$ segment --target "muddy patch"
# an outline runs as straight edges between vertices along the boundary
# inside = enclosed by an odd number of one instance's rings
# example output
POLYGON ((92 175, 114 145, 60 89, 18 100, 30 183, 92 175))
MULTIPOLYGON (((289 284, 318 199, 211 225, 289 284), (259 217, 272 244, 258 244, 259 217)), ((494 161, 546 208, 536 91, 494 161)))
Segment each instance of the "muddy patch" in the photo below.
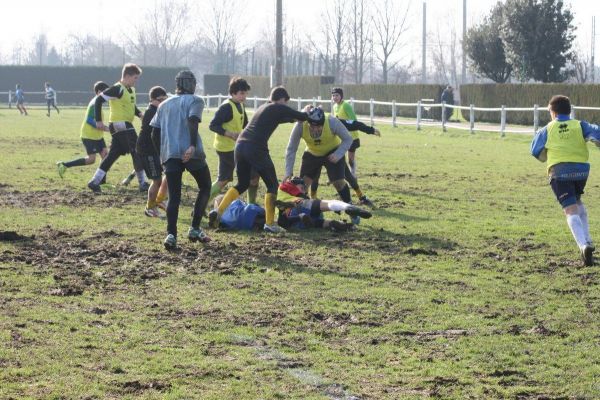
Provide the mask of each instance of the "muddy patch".
POLYGON ((12 242, 25 240, 32 239, 32 237, 29 237, 21 235, 14 231, 0 231, 0 242, 12 242))
POLYGON ((0 252, 0 263, 5 263, 16 270, 15 262, 35 267, 34 274, 44 275, 51 274, 56 284, 46 293, 53 296, 79 296, 90 288, 98 288, 106 290, 125 284, 139 284, 164 277, 172 273, 175 265, 189 274, 209 273, 234 274, 238 271, 264 273, 271 269, 286 270, 297 272, 347 274, 351 277, 352 273, 345 273, 335 260, 320 260, 310 256, 290 257, 289 249, 293 247, 293 239, 274 238, 265 236, 247 243, 234 245, 222 242, 213 242, 200 246, 187 247, 187 242, 175 252, 167 252, 157 245, 153 250, 140 248, 138 242, 124 238, 118 233, 111 230, 98 233, 88 237, 82 237, 82 231, 60 231, 46 225, 35 237, 28 240, 14 242, 14 248, 0 252))
MULTIPOLYGON (((101 194, 95 194, 88 190, 82 190, 80 191, 69 189, 30 191, 11 190, 10 185, 0 186, 0 206, 4 207, 21 208, 49 208, 57 206, 66 206, 76 208, 92 207, 115 208, 121 208, 131 205, 142 206, 145 202, 146 192, 140 193, 135 186, 130 188, 121 187, 105 189, 101 194)), ((182 205, 187 206, 192 205, 195 199, 196 191, 190 187, 184 186, 182 193, 182 205)))

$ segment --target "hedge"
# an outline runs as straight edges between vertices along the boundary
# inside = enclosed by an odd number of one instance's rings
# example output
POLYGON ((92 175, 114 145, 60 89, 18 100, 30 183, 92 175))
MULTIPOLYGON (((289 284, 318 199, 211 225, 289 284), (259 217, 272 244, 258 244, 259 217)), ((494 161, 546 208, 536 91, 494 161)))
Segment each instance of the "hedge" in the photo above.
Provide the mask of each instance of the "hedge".
MULTIPOLYGON (((552 95, 561 94, 568 96, 575 106, 600 106, 600 85, 596 84, 473 84, 461 86, 461 101, 463 105, 473 104, 478 107, 497 108, 503 105, 507 107, 533 107, 536 103, 540 108, 540 126, 550 121, 550 115, 545 109, 552 95)), ((533 111, 526 112, 507 112, 507 123, 526 125, 533 125, 533 111)), ((496 122, 500 122, 500 112, 475 112, 475 121, 496 122)), ((582 110, 576 112, 576 118, 600 123, 600 111, 590 111, 582 110)), ((465 119, 469 120, 469 111, 463 110, 462 114, 465 119)))
MULTIPOLYGON (((58 91, 81 91, 87 93, 77 94, 59 94, 58 99, 60 103, 87 103, 93 90, 93 84, 99 80, 112 84, 120 79, 122 67, 71 66, 34 66, 0 65, 0 91, 15 90, 15 86, 18 82, 25 92, 39 92, 44 91, 44 83, 47 81, 51 83, 53 88, 58 91)), ((137 93, 148 93, 150 88, 156 85, 164 86, 168 91, 175 91, 175 75, 185 67, 171 67, 167 68, 155 67, 142 67, 143 72, 136 86, 137 93)))

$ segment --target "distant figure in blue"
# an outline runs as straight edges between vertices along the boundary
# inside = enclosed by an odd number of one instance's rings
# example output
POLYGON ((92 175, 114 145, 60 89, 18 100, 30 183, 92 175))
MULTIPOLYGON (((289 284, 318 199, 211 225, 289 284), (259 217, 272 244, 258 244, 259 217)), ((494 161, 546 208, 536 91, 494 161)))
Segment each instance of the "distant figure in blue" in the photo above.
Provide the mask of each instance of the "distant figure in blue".
POLYGON ((531 154, 540 161, 547 163, 547 171, 550 185, 566 216, 567 222, 573 236, 578 246, 585 266, 593 266, 593 254, 595 248, 590 235, 587 210, 581 199, 589 175, 590 167, 588 161, 589 153, 586 141, 592 141, 598 146, 600 142, 600 127, 584 121, 579 121, 571 118, 571 104, 568 96, 556 95, 551 98, 548 106, 552 119, 548 125, 537 132, 531 144, 531 154))
POLYGON ((25 116, 29 115, 24 105, 24 95, 23 91, 20 86, 20 84, 16 84, 15 96, 16 102, 16 106, 19 111, 21 115, 25 116))
MULTIPOLYGON (((454 105, 454 96, 453 87, 449 85, 443 90, 443 91, 441 95, 441 102, 444 103, 444 102, 448 105, 454 105)), ((443 117, 445 122, 449 122, 454 110, 454 109, 450 107, 446 107, 445 110, 445 114, 441 117, 443 117)))
POLYGON ((49 82, 45 82, 45 96, 47 103, 47 110, 48 108, 47 116, 50 117, 51 106, 52 107, 56 110, 57 113, 60 113, 55 101, 56 99, 56 92, 51 86, 49 82))

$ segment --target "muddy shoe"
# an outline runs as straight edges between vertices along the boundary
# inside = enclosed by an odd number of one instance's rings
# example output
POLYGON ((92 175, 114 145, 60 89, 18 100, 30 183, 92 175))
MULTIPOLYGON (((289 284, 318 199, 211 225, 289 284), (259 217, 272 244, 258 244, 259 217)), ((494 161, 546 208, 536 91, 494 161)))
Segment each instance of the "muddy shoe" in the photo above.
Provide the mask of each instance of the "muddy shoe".
POLYGON ((585 267, 586 266, 593 266, 594 264, 593 257, 593 253, 594 251, 592 247, 588 245, 585 245, 580 249, 582 258, 585 267))
POLYGON ((177 241, 176 237, 172 234, 168 234, 163 242, 165 249, 170 251, 176 249, 177 245, 177 241))
POLYGON ((92 181, 89 181, 87 185, 89 189, 93 191, 96 194, 102 193, 100 185, 96 184, 92 181))
POLYGON ((587 246, 591 248, 592 252, 595 252, 595 246, 593 242, 594 241, 589 240, 587 243, 587 246))
POLYGON ((368 211, 358 207, 350 205, 345 211, 346 214, 352 217, 357 217, 367 218, 365 219, 371 218, 372 214, 372 213, 368 211))
POLYGON ((157 203, 157 207, 163 210, 164 211, 166 211, 168 206, 168 202, 167 201, 163 201, 159 203, 157 203))
POLYGON ((58 173, 62 180, 63 177, 64 179, 64 173, 66 172, 67 168, 64 164, 64 163, 59 161, 59 162, 56 163, 58 173))
POLYGON ((188 239, 193 242, 199 242, 206 243, 211 241, 211 240, 201 228, 196 228, 190 227, 188 231, 188 239))
POLYGON ((265 232, 275 234, 283 234, 287 231, 285 229, 276 224, 269 225, 265 223, 263 229, 265 232))
POLYGON ((360 197, 359 198, 359 203, 362 205, 367 206, 373 208, 375 207, 372 201, 365 195, 364 195, 360 197))
POLYGON ((160 212, 157 206, 153 208, 145 208, 144 213, 146 216, 156 218, 164 218, 162 214, 160 212))
POLYGON ((355 225, 351 224, 353 223, 348 223, 336 220, 331 220, 330 223, 329 227, 332 231, 337 232, 345 232, 350 231, 355 229, 355 225))
POLYGON ((217 229, 219 226, 219 220, 218 211, 216 210, 211 210, 208 214, 208 225, 210 228, 217 229))

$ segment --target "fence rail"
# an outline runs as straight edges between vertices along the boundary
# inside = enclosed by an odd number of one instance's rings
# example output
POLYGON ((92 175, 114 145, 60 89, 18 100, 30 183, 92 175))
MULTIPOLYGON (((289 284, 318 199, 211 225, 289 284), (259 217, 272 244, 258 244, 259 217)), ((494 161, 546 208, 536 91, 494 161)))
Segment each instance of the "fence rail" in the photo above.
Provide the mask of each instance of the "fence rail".
MULTIPOLYGON (((536 104, 531 107, 508 107, 504 105, 492 108, 478 107, 472 104, 468 106, 452 105, 444 103, 434 103, 432 99, 422 99, 415 103, 402 103, 394 101, 388 102, 373 99, 365 100, 358 100, 349 98, 350 105, 359 104, 369 105, 369 115, 359 116, 359 119, 370 121, 373 126, 376 122, 390 124, 395 128, 399 125, 408 126, 415 126, 418 131, 423 126, 440 126, 444 132, 450 127, 463 130, 467 130, 474 134, 474 130, 493 132, 499 132, 502 137, 507 133, 535 133, 539 128, 539 120, 540 106, 536 104), (517 126, 507 127, 507 112, 532 112, 532 126, 517 126), (500 112, 500 118, 499 127, 493 124, 480 122, 476 128, 475 111, 480 112, 500 112), (468 111, 469 119, 464 123, 453 123, 445 119, 447 108, 468 111), (375 117, 375 106, 389 106, 389 117, 385 118, 375 117), (400 108, 412 108, 415 112, 416 118, 398 117, 400 108), (425 118, 425 114, 436 108, 441 108, 441 120, 437 121, 431 118, 425 118)), ((295 104, 298 110, 302 109, 303 105, 310 104, 314 106, 323 105, 326 111, 332 111, 333 105, 330 99, 324 100, 320 96, 309 98, 290 98, 290 104, 295 104)), ((214 95, 198 95, 203 98, 207 109, 217 108, 228 96, 222 94, 214 95)), ((256 109, 262 104, 268 101, 268 98, 253 96, 246 99, 246 103, 250 109, 256 109)), ((57 91, 57 102, 60 95, 87 95, 88 100, 94 94, 90 92, 57 91)), ((578 110, 587 110, 600 111, 600 107, 580 106, 573 106, 571 116, 574 118, 578 110)), ((0 96, 7 95, 9 109, 14 101, 14 91, 0 92, 0 96)), ((27 92, 26 95, 44 95, 46 92, 27 92)), ((143 96, 148 94, 140 93, 139 95, 143 96)))

